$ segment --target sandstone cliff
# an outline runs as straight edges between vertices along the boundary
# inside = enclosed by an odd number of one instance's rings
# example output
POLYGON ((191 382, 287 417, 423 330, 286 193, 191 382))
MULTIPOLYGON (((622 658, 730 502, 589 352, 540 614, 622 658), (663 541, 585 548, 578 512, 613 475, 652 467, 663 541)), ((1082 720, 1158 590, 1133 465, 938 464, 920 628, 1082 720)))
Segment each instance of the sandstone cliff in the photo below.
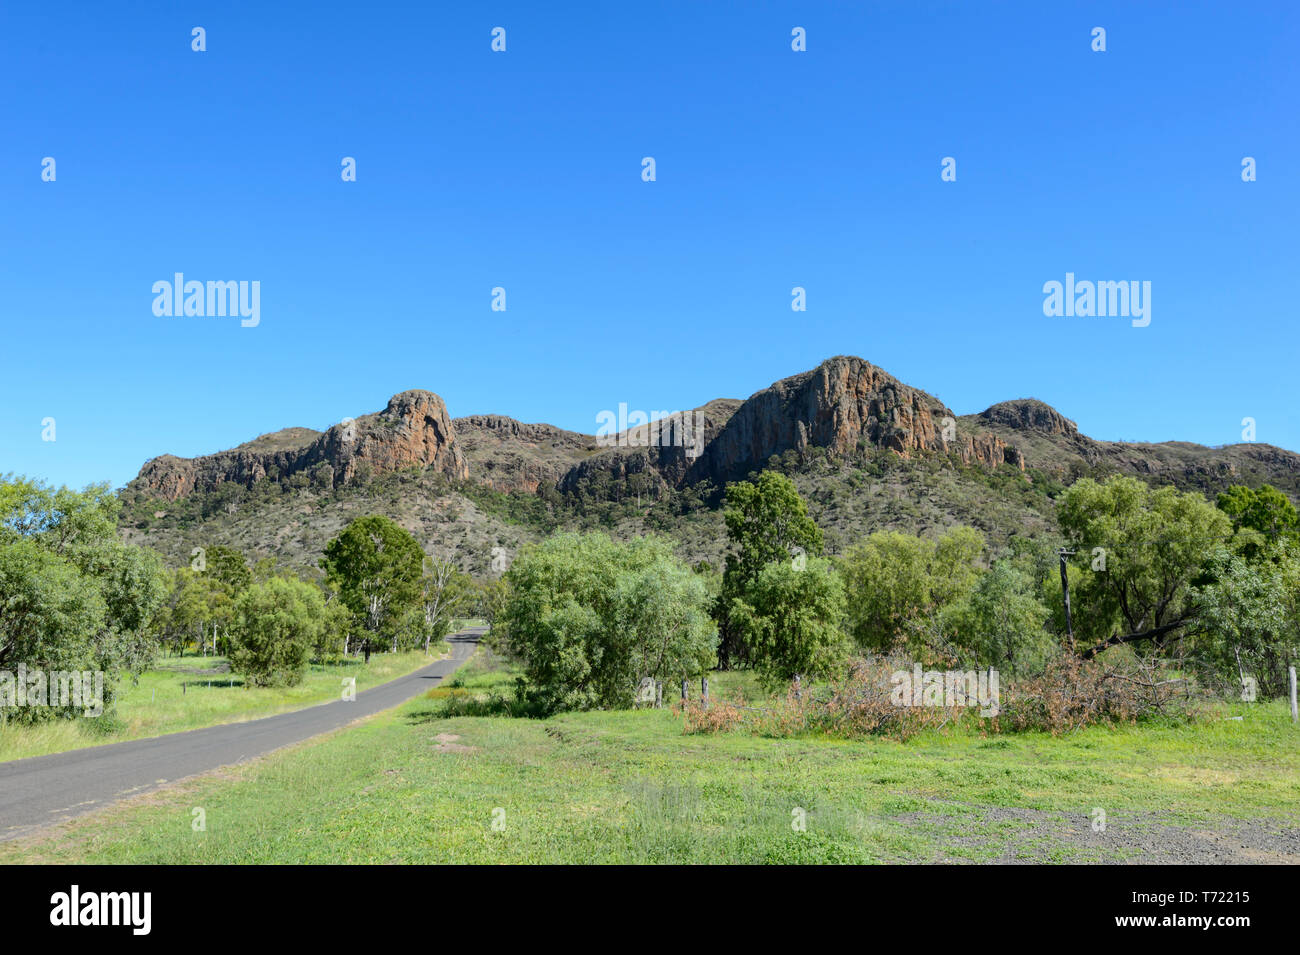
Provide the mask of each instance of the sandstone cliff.
POLYGON ((429 391, 411 390, 394 396, 382 412, 335 425, 323 433, 302 429, 290 429, 260 438, 232 450, 190 459, 167 455, 148 460, 131 486, 155 497, 171 501, 197 490, 209 491, 228 481, 249 487, 262 478, 286 479, 305 472, 316 482, 337 486, 353 481, 363 469, 375 474, 412 467, 427 468, 461 480, 468 476, 468 467, 458 447, 443 400, 429 391))
POLYGON ((968 426, 959 428, 955 414, 929 394, 909 387, 859 357, 837 356, 808 372, 778 381, 745 401, 690 469, 689 479, 709 478, 718 484, 741 476, 787 450, 804 451, 811 446, 828 447, 842 455, 868 445, 892 449, 904 457, 921 450, 957 452, 966 462, 979 461, 991 467, 1005 462, 1023 470, 1023 460, 1017 451, 993 434, 968 426), (945 437, 945 423, 953 425, 945 437))
POLYGON ((248 487, 265 478, 332 488, 355 482, 359 476, 417 468, 505 492, 574 494, 583 491, 616 499, 709 480, 717 487, 763 467, 772 456, 821 446, 841 455, 869 448, 887 448, 904 458, 923 452, 950 452, 968 463, 1055 471, 1066 483, 1083 474, 1101 475, 1114 470, 1215 493, 1232 483, 1271 483, 1291 494, 1300 493, 1300 455, 1263 444, 1210 448, 1179 442, 1155 444, 1098 441, 1080 433, 1074 422, 1035 398, 1004 401, 976 414, 958 417, 934 396, 910 387, 859 357, 838 356, 811 370, 779 381, 744 400, 718 399, 678 418, 703 423, 701 434, 671 432, 659 444, 648 432, 680 425, 641 426, 609 439, 492 414, 449 419, 443 400, 429 391, 413 390, 394 395, 384 410, 320 432, 297 427, 269 434, 230 450, 188 460, 165 454, 146 463, 131 487, 148 497, 172 500, 230 482, 248 487))
POLYGON ((625 481, 635 475, 646 474, 646 491, 658 486, 674 486, 687 479, 693 462, 717 437, 742 403, 735 399, 716 399, 699 408, 603 437, 602 441, 590 439, 596 452, 566 472, 558 483, 559 491, 571 493, 586 485, 625 481))

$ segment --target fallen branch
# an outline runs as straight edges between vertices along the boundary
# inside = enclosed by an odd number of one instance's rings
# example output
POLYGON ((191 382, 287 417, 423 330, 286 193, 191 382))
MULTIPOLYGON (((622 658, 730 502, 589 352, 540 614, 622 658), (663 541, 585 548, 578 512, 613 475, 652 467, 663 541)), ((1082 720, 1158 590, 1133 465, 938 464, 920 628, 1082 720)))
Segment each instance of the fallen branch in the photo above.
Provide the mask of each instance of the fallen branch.
POLYGON ((1081 653, 1081 659, 1091 659, 1101 652, 1111 647, 1159 637, 1185 626, 1190 620, 1182 619, 1172 623, 1149 629, 1149 630, 1122 635, 1116 634, 1099 644, 1081 653))

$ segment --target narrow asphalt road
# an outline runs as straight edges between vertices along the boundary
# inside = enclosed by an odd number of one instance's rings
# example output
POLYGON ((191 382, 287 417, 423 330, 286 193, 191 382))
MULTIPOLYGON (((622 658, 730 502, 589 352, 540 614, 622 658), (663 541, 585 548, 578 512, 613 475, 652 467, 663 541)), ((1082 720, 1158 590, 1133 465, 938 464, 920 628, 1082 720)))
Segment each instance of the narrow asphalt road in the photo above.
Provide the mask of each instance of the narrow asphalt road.
POLYGON ((252 758, 335 729, 360 718, 394 707, 436 685, 469 658, 486 628, 470 628, 448 637, 453 655, 398 679, 358 693, 354 702, 338 700, 274 716, 161 736, 0 763, 0 841, 15 838, 33 829, 102 808, 116 800, 151 790, 169 782, 252 758))

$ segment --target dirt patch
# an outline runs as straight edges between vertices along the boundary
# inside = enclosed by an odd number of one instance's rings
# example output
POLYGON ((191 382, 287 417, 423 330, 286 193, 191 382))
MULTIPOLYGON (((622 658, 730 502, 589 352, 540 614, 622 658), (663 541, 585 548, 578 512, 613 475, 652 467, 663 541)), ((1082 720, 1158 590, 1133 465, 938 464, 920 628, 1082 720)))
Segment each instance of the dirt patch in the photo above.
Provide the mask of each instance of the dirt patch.
POLYGON ((232 672, 230 665, 226 663, 212 668, 205 668, 190 666, 169 666, 165 664, 159 667, 159 671, 169 674, 186 675, 206 675, 228 674, 232 672))
POLYGON ((463 745, 455 742, 461 738, 458 734, 442 733, 436 735, 433 739, 438 745, 433 747, 434 752, 447 752, 468 753, 477 752, 479 748, 475 746, 463 745))
POLYGON ((931 830, 942 848, 936 862, 962 862, 985 856, 979 849, 997 849, 999 854, 986 860, 994 864, 1029 864, 1051 862, 1110 864, 1181 864, 1204 865, 1227 864, 1300 864, 1300 827, 1285 820, 1263 818, 1247 820, 1219 817, 1181 825, 1166 814, 1114 811, 1106 814, 1103 829, 1092 814, 1013 808, 990 808, 930 799, 941 812, 913 812, 891 817, 889 821, 931 830))

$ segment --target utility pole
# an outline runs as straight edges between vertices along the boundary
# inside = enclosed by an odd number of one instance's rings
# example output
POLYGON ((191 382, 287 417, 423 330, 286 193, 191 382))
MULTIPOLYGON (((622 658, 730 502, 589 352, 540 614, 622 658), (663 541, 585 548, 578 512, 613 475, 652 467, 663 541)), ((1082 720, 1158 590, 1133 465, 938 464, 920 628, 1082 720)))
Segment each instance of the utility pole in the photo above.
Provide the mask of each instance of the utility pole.
POLYGON ((1064 608, 1068 642, 1071 653, 1075 653, 1075 643, 1072 628, 1071 610, 1068 584, 1067 557, 1073 555, 1076 551, 1063 549, 1058 549, 1060 565, 1060 570, 1064 602, 1064 608))

